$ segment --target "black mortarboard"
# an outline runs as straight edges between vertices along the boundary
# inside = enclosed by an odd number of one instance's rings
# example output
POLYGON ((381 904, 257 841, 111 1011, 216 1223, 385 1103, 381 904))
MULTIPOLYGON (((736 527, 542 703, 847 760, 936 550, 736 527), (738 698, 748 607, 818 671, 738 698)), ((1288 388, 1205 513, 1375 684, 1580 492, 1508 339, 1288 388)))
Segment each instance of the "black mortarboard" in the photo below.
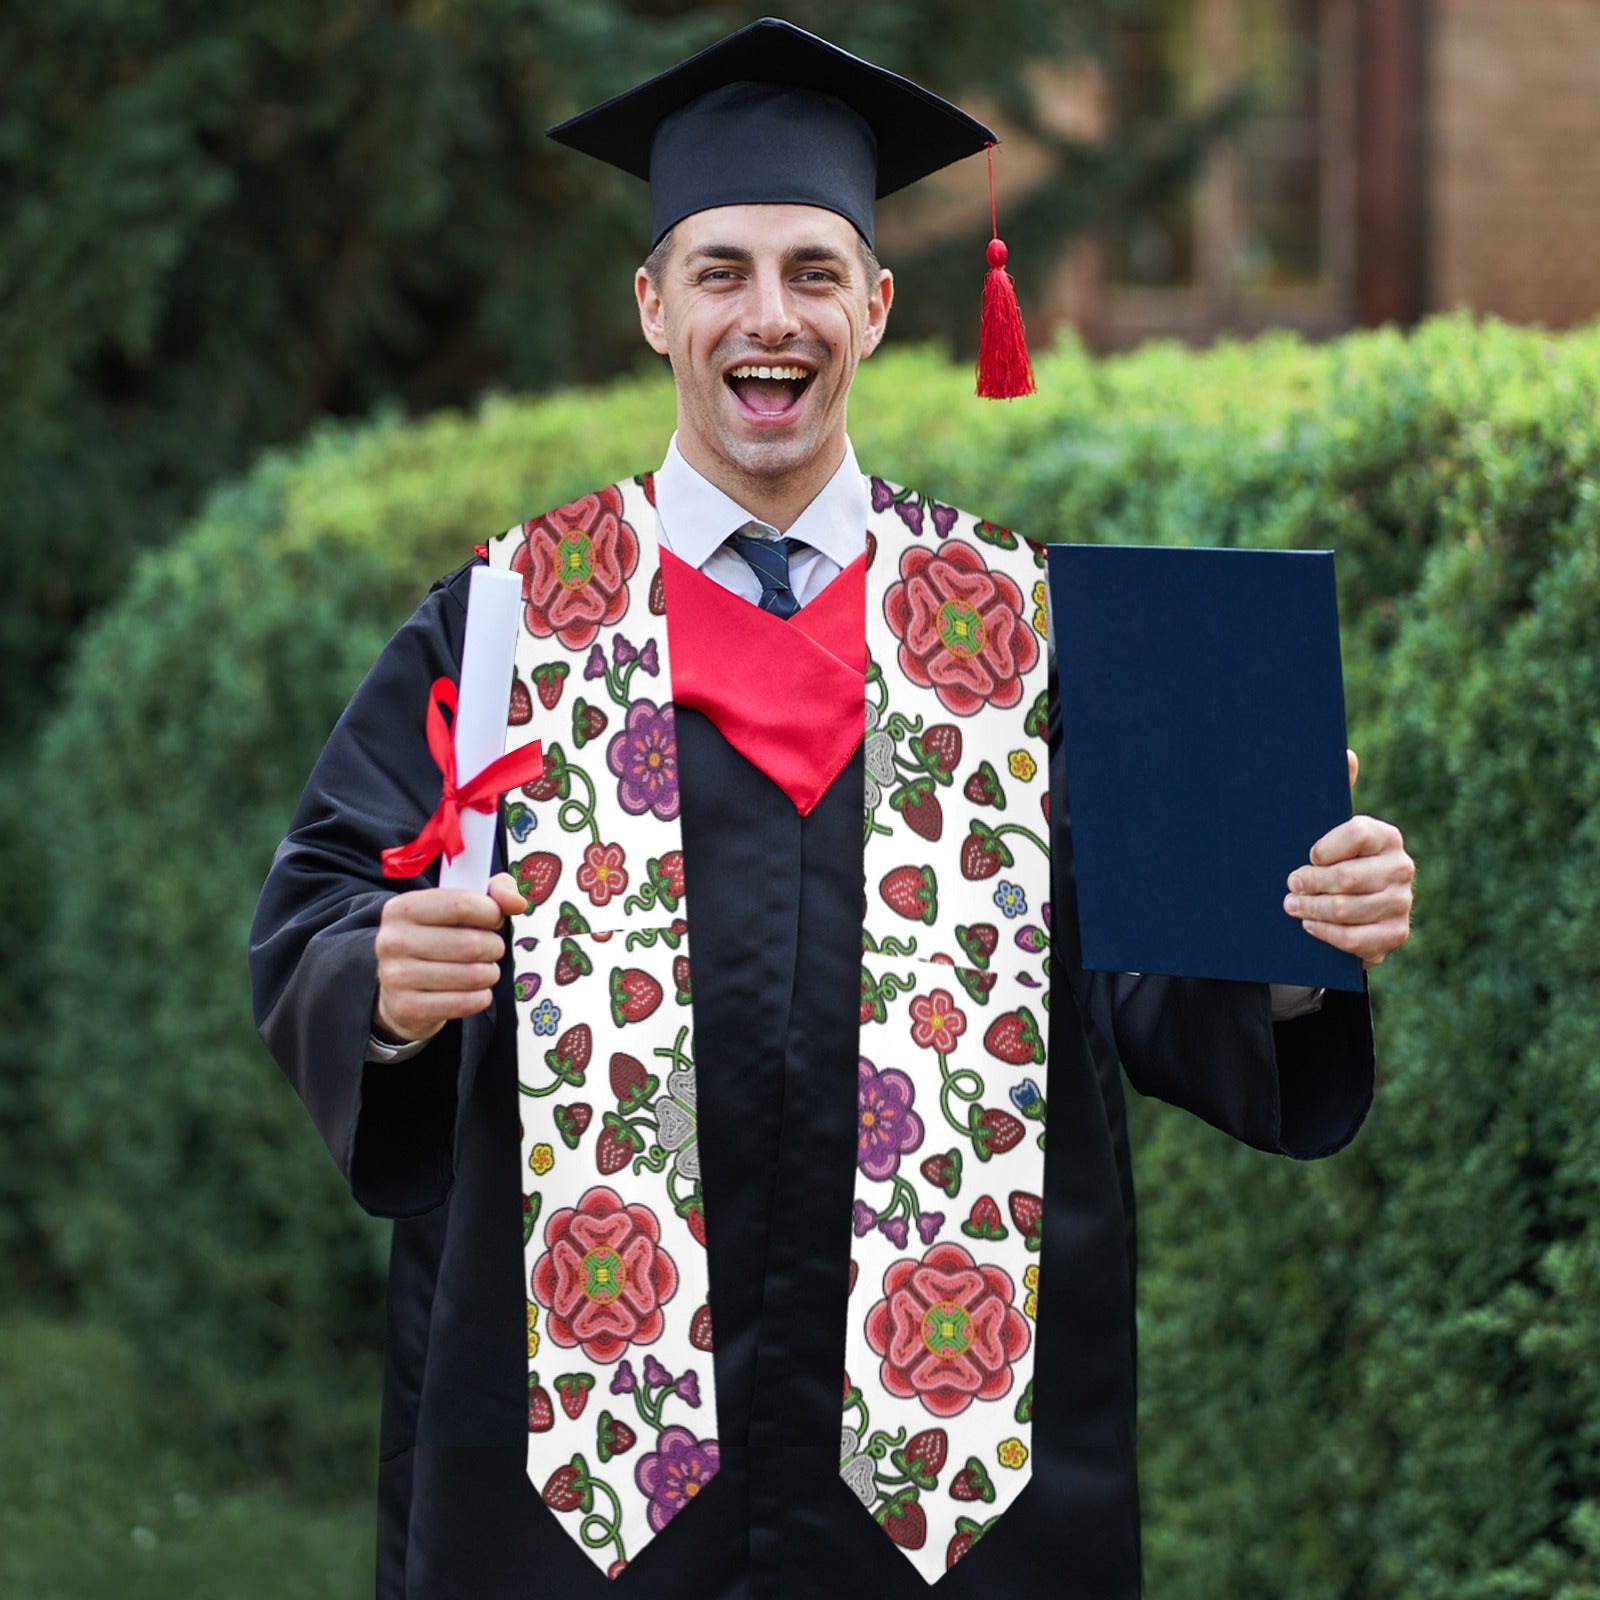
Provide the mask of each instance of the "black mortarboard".
POLYGON ((995 133, 944 99, 780 19, 756 21, 656 77, 548 130, 550 138, 650 181, 654 243, 684 217, 717 206, 765 203, 809 204, 839 213, 873 243, 873 201, 996 142, 995 133))

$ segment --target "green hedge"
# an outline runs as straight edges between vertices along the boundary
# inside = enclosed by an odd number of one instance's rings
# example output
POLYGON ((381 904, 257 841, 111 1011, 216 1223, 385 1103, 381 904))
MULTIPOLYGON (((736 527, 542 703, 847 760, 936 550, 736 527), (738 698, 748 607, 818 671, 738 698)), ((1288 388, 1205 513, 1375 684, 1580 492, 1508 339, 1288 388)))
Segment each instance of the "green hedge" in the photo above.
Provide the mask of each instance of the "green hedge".
MULTIPOLYGON (((1040 361, 1041 396, 1006 407, 971 400, 969 375, 930 351, 889 352, 861 370, 852 427, 864 464, 1039 535, 1096 540, 1337 547, 1353 740, 1364 756, 1361 802, 1400 821, 1421 864, 1417 937, 1375 980, 1383 1077, 1372 1124, 1347 1154, 1311 1169, 1263 1159, 1160 1107, 1135 1107, 1143 1227, 1142 1410, 1150 1592, 1155 1600, 1600 1595, 1599 1258, 1590 1221, 1600 1180, 1596 996, 1600 943, 1600 331, 1550 336, 1442 319, 1409 338, 1373 333, 1315 349, 1281 338, 1199 354, 1162 346, 1102 364, 1067 346, 1040 361)), ((602 393, 489 404, 480 416, 325 433, 215 498, 185 540, 151 560, 81 654, 72 695, 49 731, 46 793, 91 776, 95 806, 49 839, 47 1107, 60 1165, 47 1210, 62 1262, 92 1306, 120 1320, 193 1418, 260 1460, 358 1474, 374 1407, 381 1241, 341 1196, 330 1163, 250 1032, 241 950, 256 890, 318 744, 372 654, 432 577, 514 518, 657 459, 671 413, 664 382, 639 379, 602 393)))

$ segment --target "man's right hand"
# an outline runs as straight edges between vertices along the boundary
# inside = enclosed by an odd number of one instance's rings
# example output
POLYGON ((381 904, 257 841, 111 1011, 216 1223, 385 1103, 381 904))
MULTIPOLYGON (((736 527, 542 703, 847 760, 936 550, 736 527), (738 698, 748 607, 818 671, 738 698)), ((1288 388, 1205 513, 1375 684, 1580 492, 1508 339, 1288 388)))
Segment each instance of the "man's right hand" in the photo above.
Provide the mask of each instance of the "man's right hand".
POLYGON ((408 1043, 430 1039, 449 1021, 484 1011, 490 1005, 506 946, 499 930, 506 917, 526 910, 526 903, 510 874, 500 873, 491 878, 486 895, 459 889, 426 889, 397 894, 384 904, 376 937, 378 988, 372 1019, 373 1033, 389 1043, 408 1043))

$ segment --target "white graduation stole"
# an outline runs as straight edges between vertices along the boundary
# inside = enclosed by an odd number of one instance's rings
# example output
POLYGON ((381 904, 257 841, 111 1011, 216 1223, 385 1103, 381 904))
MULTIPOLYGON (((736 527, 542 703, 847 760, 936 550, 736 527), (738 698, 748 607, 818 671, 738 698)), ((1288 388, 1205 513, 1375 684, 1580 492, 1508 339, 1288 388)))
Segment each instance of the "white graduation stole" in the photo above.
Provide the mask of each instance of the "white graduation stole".
MULTIPOLYGON (((840 1468, 851 1491, 931 1583, 984 1535, 1028 1480, 1042 1194, 1050 881, 1043 555, 1005 530, 873 478, 868 533, 864 828, 866 835, 857 1158, 840 1468)), ((692 921, 685 901, 665 592, 648 474, 514 527, 488 547, 491 564, 523 572, 525 601, 512 714, 545 740, 546 774, 506 804, 507 855, 530 907, 514 924, 529 1355, 529 1476, 564 1526, 612 1577, 699 1494, 719 1466, 705 1248, 708 1227, 701 1191, 690 991, 692 921)))

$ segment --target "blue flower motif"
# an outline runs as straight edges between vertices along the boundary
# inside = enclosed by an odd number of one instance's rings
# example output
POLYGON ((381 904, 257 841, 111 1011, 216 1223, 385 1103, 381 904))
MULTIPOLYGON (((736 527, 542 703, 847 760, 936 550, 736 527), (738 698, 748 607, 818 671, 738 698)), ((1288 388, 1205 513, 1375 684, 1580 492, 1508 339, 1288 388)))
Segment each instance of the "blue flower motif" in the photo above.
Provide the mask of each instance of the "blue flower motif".
POLYGON ((532 808, 519 801, 510 803, 507 809, 506 818, 507 829, 517 843, 523 842, 537 825, 537 817, 532 808))
POLYGON ((561 1016, 560 1008, 556 1006, 547 998, 533 1011, 531 1019, 534 1031, 537 1035, 546 1036, 554 1035, 561 1016))
POLYGON ((1017 1110, 1026 1115, 1032 1107, 1040 1103, 1041 1097, 1037 1084, 1030 1078, 1025 1078, 1009 1090, 1010 1097, 1017 1110))
POLYGON ((1014 918, 1025 913, 1027 909, 1026 897, 1020 886, 1011 882, 1001 881, 994 895, 994 902, 1007 918, 1014 918))

